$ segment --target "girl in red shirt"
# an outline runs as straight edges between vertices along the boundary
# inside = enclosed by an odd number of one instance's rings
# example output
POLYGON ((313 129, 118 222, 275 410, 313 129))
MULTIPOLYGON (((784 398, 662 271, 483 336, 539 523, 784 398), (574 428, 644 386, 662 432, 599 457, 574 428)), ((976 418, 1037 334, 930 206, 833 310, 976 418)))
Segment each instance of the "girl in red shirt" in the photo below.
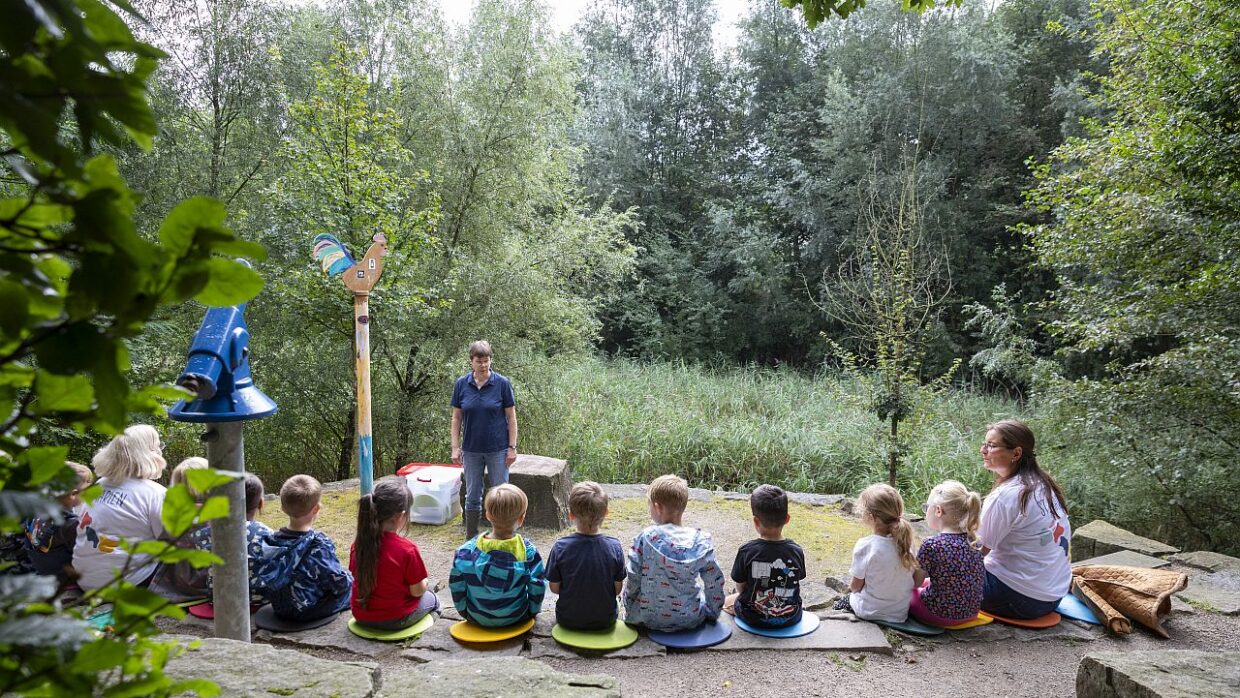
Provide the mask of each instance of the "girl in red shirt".
POLYGON ((378 630, 400 630, 411 626, 439 607, 437 597, 429 588, 427 572, 417 546, 397 532, 407 526, 412 496, 403 478, 388 476, 376 482, 372 493, 359 499, 357 537, 351 548, 349 566, 354 578, 351 599, 352 615, 359 625, 378 630))

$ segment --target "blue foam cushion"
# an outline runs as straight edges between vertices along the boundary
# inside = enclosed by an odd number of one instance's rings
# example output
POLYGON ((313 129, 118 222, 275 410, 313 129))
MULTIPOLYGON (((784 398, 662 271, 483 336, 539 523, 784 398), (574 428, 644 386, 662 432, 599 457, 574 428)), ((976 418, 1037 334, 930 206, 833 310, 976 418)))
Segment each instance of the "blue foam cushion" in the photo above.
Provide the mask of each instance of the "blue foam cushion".
POLYGON ((897 623, 885 621, 872 621, 878 624, 898 631, 914 635, 927 636, 935 636, 940 635, 947 631, 943 628, 926 625, 910 617, 902 623, 897 623))
POLYGON ((707 623, 692 629, 671 632, 655 631, 649 631, 648 636, 651 640, 666 647, 685 649, 692 649, 708 647, 722 643, 732 635, 732 627, 724 622, 707 623))
POLYGON ((1101 623, 1091 608, 1082 601, 1070 593, 1061 600, 1056 610, 1059 614, 1063 616, 1095 625, 1101 625, 1101 623))
POLYGON ((777 628, 770 628, 756 627, 746 622, 738 616, 734 619, 736 626, 746 632, 757 635, 775 638, 793 638, 807 635, 815 631, 820 626, 820 619, 815 614, 803 612, 801 620, 797 623, 777 628))

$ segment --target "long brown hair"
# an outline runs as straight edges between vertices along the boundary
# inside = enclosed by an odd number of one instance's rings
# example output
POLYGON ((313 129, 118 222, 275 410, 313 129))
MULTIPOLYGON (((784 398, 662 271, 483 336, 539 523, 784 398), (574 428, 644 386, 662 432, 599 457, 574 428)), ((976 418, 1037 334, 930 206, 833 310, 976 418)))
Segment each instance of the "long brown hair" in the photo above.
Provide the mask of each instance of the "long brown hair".
POLYGON ((1065 495, 1053 477, 1039 466, 1036 455, 1034 434, 1028 426, 1019 420, 1009 419, 989 425, 986 432, 995 431, 1003 441, 1003 445, 1010 450, 1021 448, 1021 457, 1015 462, 1013 473, 1006 478, 996 478, 991 493, 1002 483, 1016 477, 1021 478, 1022 488, 1019 498, 1020 510, 1024 512, 1029 499, 1040 485, 1044 485, 1046 502, 1052 516, 1059 517, 1056 500, 1066 516, 1068 512, 1065 495))
POLYGON ((912 527, 903 517, 903 503, 899 492, 887 484, 879 483, 868 487, 859 494, 858 503, 863 512, 870 515, 877 525, 875 530, 882 535, 890 535, 899 549, 901 563, 907 570, 916 569, 917 561, 912 552, 913 534, 912 527))
POLYGON ((358 517, 357 534, 353 549, 358 602, 365 608, 376 581, 379 548, 382 536, 383 523, 409 509, 412 497, 405 480, 399 477, 389 476, 381 479, 375 483, 372 493, 361 497, 358 504, 358 517))

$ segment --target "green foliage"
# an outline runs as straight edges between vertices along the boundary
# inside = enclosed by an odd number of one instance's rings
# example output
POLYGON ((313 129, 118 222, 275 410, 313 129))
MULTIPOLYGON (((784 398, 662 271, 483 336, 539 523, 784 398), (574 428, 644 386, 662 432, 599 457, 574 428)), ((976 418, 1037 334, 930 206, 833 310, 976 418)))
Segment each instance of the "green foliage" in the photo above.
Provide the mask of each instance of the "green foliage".
POLYGON ((876 164, 867 186, 858 193, 869 200, 864 206, 855 253, 841 266, 836 279, 824 273, 822 284, 825 291, 824 310, 851 330, 854 338, 873 352, 878 389, 873 406, 879 419, 889 424, 886 442, 889 484, 896 485, 903 446, 898 427, 913 414, 915 396, 919 390, 928 327, 936 318, 950 289, 950 275, 944 255, 927 237, 922 223, 925 212, 918 174, 917 149, 904 158, 906 171, 896 193, 880 192, 876 164))
POLYGON ((970 358, 969 364, 987 378, 1016 391, 1018 398, 1023 399, 1024 394, 1035 385, 1045 387, 1054 380, 1059 371, 1059 366, 1045 356, 1046 350, 1028 334, 1038 324, 1008 293, 1005 286, 1001 284, 992 291, 993 307, 977 302, 965 305, 964 312, 973 316, 966 322, 965 328, 976 328, 984 346, 970 358))
MULTIPOLYGON (((556 364, 525 374, 518 384, 523 450, 569 460, 575 478, 609 482, 647 482, 667 472, 679 473, 697 487, 744 490, 768 481, 797 492, 852 493, 887 477, 884 428, 871 411, 878 378, 867 371, 825 371, 811 377, 791 370, 754 368, 708 369, 686 363, 588 359, 556 364)), ((990 482, 977 451, 983 425, 1014 414, 1010 401, 941 386, 918 393, 918 405, 902 428, 907 444, 898 484, 909 503, 920 501, 941 480, 954 477, 986 492, 990 482)), ((441 435, 447 427, 447 411, 420 431, 416 437, 446 456, 441 435)), ((1040 428, 1043 424, 1036 414, 1015 412, 1040 428)), ((1055 473, 1060 455, 1046 461, 1055 473)), ((449 385, 439 397, 446 403, 449 385)), ((1051 438, 1046 450, 1056 454, 1051 438)))
POLYGON ((1103 365, 1082 378, 1053 385, 1044 397, 1062 410, 1076 437, 1095 447, 1097 476, 1115 484, 1105 510, 1117 523, 1160 522, 1156 532, 1182 544, 1237 552, 1240 482, 1235 478, 1234 457, 1240 441, 1240 372, 1240 263, 1234 253, 1240 230, 1240 106, 1234 87, 1240 20, 1229 2, 1100 0, 1091 31, 1099 56, 1112 66, 1095 101, 1107 117, 1087 123, 1087 136, 1070 140, 1037 168, 1038 186, 1028 194, 1032 207, 1048 215, 1048 222, 1024 228, 1040 263, 1058 279, 1049 328, 1066 347, 1064 357, 1099 356, 1103 365))
MULTIPOLYGON (((800 6, 806 22, 811 29, 815 28, 818 24, 834 15, 845 20, 853 11, 866 7, 866 0, 779 0, 784 7, 792 9, 800 6)), ((901 6, 903 10, 908 11, 924 12, 937 6, 935 0, 901 0, 901 6)), ((964 0, 946 0, 944 6, 960 6, 964 0)))
MULTIPOLYGON (((139 197, 119 174, 114 156, 93 153, 98 146, 149 148, 157 128, 144 87, 162 52, 134 38, 125 21, 106 4, 85 0, 77 2, 37 2, 8 5, 0 41, 0 110, 7 184, 0 197, 0 409, 0 532, 9 533, 25 517, 59 515, 49 496, 71 489, 75 476, 64 464, 67 448, 39 444, 57 429, 114 433, 125 426, 132 413, 153 411, 170 394, 167 387, 131 387, 128 342, 139 336, 149 318, 161 308, 191 299, 232 304, 250 299, 262 284, 249 268, 215 254, 262 257, 263 249, 240 241, 223 223, 223 207, 215 201, 195 199, 182 203, 165 220, 156 243, 139 232, 133 218, 139 197)), ((99 638, 89 632, 80 612, 62 607, 56 588, 43 578, 5 578, 0 588, 0 626, 5 639, 0 664, 0 693, 78 696, 106 688, 107 695, 168 695, 206 684, 175 684, 161 670, 177 646, 152 641, 154 616, 179 614, 153 593, 120 581, 88 595, 87 600, 112 603, 116 630, 99 638)), ((191 522, 220 512, 217 507, 190 517, 191 522)), ((178 522, 168 530, 174 536, 187 530, 178 522)))

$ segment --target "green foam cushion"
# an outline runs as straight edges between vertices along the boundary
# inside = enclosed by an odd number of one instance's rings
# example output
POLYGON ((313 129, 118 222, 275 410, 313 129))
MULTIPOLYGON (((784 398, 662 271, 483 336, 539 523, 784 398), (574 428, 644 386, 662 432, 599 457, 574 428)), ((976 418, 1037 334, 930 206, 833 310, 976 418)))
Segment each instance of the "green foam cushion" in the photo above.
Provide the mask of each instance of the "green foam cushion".
POLYGON ((348 623, 348 630, 358 636, 363 638, 389 642, 393 642, 408 639, 420 635, 431 627, 434 622, 434 614, 429 612, 426 616, 408 628, 394 631, 386 631, 369 628, 359 625, 355 619, 351 618, 348 623))
POLYGON ((884 621, 873 621, 878 624, 898 631, 910 634, 922 636, 935 636, 943 634, 945 632, 944 628, 926 625, 910 617, 906 621, 899 623, 884 621))
POLYGON ((558 642, 570 647, 592 650, 613 650, 631 646, 638 638, 638 632, 621 621, 616 621, 611 630, 591 631, 572 630, 558 624, 552 628, 552 637, 558 642))

